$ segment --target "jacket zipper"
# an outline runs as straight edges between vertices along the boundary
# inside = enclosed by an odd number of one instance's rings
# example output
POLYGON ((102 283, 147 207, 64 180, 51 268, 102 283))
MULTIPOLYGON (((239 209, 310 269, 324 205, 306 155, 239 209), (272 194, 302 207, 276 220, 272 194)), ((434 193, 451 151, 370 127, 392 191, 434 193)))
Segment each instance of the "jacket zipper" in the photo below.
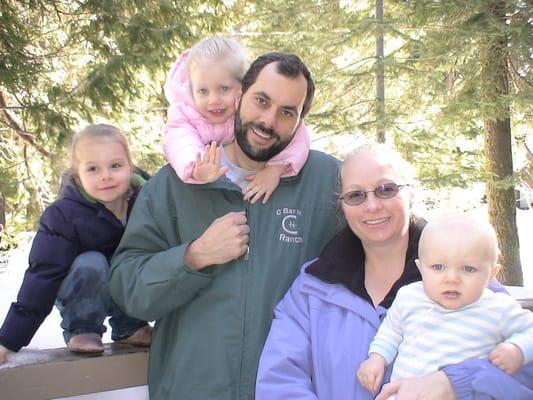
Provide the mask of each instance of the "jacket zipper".
MULTIPOLYGON (((244 260, 247 261, 249 260, 250 250, 250 243, 251 245, 250 236, 248 244, 247 249, 244 255, 244 260)), ((247 222, 248 226, 249 224, 249 219, 248 221, 249 214, 249 210, 248 203, 245 207, 245 214, 247 222)), ((251 234, 251 229, 250 232, 251 234)))
MULTIPOLYGON (((239 375, 238 398, 241 399, 243 393, 242 390, 243 370, 245 362, 246 344, 246 328, 247 308, 248 292, 247 288, 248 278, 248 264, 250 255, 251 235, 252 233, 250 228, 249 240, 247 250, 242 259, 246 262, 245 269, 243 273, 243 285, 242 289, 243 297, 242 321, 241 342, 241 359, 239 375)), ((247 220, 247 224, 250 225, 250 221, 249 218, 250 214, 249 205, 250 203, 246 202, 244 206, 245 215, 247 220)))

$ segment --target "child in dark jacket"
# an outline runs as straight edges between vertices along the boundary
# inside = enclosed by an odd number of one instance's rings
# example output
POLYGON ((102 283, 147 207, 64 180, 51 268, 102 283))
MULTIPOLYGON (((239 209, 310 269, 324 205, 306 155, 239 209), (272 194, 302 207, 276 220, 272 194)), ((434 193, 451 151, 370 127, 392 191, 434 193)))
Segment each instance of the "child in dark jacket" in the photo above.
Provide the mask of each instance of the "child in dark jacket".
POLYGON ((29 267, 26 272, 16 302, 12 303, 0 332, 0 364, 6 362, 9 351, 17 352, 22 346, 27 346, 55 303, 61 314, 64 339, 71 351, 83 353, 98 353, 103 351, 102 335, 105 330, 103 323, 107 315, 111 316, 112 340, 147 347, 151 340, 151 328, 146 322, 125 315, 112 300, 107 290, 107 274, 110 259, 122 236, 127 219, 143 180, 140 176, 133 173, 134 169, 125 137, 117 127, 103 124, 88 126, 74 137, 71 149, 71 169, 63 178, 59 199, 45 210, 41 217, 38 231, 33 241, 29 257, 29 267))

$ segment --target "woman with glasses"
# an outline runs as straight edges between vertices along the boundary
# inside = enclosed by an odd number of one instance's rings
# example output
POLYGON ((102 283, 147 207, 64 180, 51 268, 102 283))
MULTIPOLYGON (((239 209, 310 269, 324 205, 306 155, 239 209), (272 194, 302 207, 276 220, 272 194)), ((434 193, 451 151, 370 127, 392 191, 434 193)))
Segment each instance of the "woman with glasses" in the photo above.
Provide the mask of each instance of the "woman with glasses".
MULTIPOLYGON (((414 261, 418 255, 418 243, 425 221, 412 214, 412 168, 397 152, 383 145, 364 145, 349 153, 342 165, 340 173, 340 204, 348 226, 327 244, 319 258, 304 264, 300 275, 275 310, 275 317, 260 360, 256 389, 256 400, 290 399, 345 400, 373 400, 375 395, 362 387, 355 376, 359 366, 368 356, 369 345, 400 287, 422 279, 414 261)), ((376 399, 385 400, 397 390, 396 400, 501 399, 518 398, 528 390, 484 360, 470 360, 459 364, 445 367, 440 371, 424 377, 395 382, 389 388, 391 393, 382 393, 376 399), (485 393, 487 384, 501 378, 500 393, 485 393)), ((526 371, 523 383, 533 384, 533 371, 526 371)), ((390 369, 384 378, 388 381, 390 369)))

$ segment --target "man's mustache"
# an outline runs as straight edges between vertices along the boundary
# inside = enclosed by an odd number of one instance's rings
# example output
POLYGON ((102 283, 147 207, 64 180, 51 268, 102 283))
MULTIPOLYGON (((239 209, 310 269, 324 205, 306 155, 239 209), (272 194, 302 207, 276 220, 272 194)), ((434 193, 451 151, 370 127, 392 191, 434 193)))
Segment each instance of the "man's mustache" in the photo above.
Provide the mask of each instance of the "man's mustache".
POLYGON ((263 124, 255 123, 247 123, 248 127, 246 128, 251 128, 253 129, 262 131, 262 132, 267 134, 278 139, 280 138, 279 135, 274 129, 270 128, 266 128, 263 124))

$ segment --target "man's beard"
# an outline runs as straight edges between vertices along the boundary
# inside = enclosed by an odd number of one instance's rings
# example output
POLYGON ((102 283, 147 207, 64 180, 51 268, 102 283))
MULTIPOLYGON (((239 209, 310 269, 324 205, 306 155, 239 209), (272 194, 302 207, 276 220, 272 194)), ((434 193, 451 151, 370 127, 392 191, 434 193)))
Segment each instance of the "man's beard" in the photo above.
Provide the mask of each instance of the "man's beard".
POLYGON ((237 143, 245 155, 249 157, 251 160, 259 162, 264 162, 268 161, 285 149, 291 141, 294 134, 287 140, 283 141, 278 133, 274 130, 265 128, 262 124, 258 124, 251 122, 243 122, 240 117, 240 105, 235 115, 235 138, 237 143), (253 128, 259 130, 264 133, 270 135, 276 140, 274 144, 267 148, 254 149, 247 137, 247 131, 253 128))

